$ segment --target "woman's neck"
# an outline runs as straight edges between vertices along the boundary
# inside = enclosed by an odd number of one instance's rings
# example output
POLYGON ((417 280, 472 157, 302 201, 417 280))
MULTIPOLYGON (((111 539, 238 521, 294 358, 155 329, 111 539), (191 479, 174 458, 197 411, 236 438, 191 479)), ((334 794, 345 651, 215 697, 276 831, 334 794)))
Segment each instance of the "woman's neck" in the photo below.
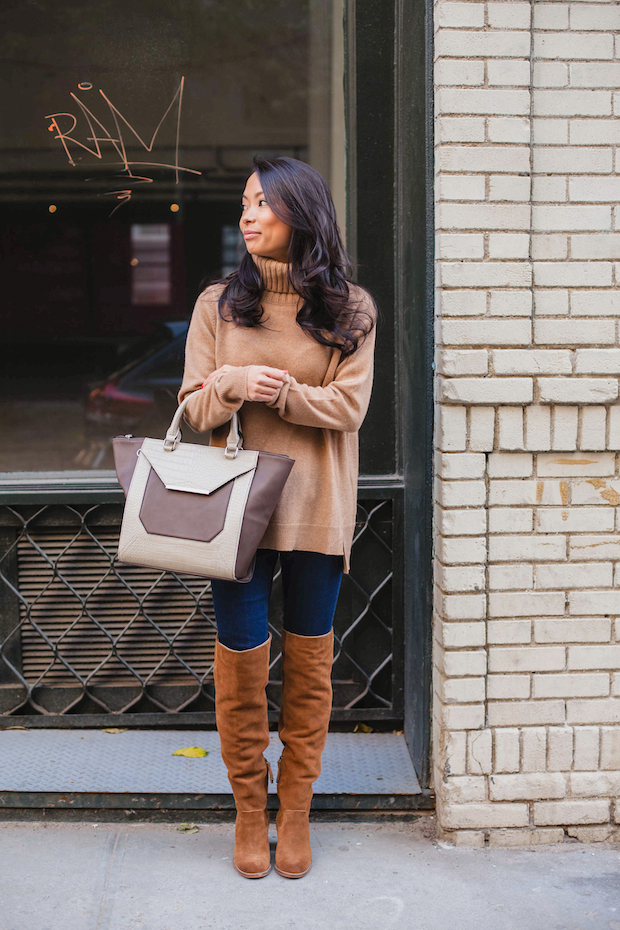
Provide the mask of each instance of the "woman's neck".
POLYGON ((295 294, 295 291, 289 279, 290 264, 284 262, 280 262, 265 256, 251 254, 253 259, 260 272, 264 287, 266 292, 278 294, 295 294))

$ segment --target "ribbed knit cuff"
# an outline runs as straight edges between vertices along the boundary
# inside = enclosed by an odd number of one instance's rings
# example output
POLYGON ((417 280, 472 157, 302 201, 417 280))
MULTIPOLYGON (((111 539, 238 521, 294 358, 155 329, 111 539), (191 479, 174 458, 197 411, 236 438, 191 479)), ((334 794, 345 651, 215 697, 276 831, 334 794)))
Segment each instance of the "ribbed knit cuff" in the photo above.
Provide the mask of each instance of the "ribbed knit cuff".
POLYGON ((215 384, 215 389, 218 396, 222 402, 230 404, 237 404, 248 400, 247 382, 248 366, 235 366, 229 371, 224 373, 217 378, 215 384))

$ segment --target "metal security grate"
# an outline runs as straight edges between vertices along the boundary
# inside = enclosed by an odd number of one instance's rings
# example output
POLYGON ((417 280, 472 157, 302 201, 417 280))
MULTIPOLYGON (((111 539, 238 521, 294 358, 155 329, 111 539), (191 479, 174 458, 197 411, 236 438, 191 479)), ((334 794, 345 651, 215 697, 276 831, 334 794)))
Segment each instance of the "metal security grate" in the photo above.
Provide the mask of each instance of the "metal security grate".
MULTIPOLYGON (((117 562, 116 554, 122 507, 116 504, 48 505, 0 506, 0 713, 7 716, 86 717, 93 715, 131 715, 131 724, 171 722, 171 716, 186 723, 212 724, 214 720, 212 669, 215 627, 209 581, 198 577, 125 566, 117 562)), ((360 499, 351 574, 344 579, 335 619, 336 649, 333 674, 335 719, 399 719, 401 686, 398 660, 394 661, 397 612, 394 607, 393 499, 360 499)), ((273 635, 272 672, 268 695, 272 712, 277 713, 280 693, 280 586, 277 574, 269 617, 273 635)))
POLYGON ((358 502, 358 519, 353 548, 354 569, 346 580, 335 622, 337 645, 334 664, 334 677, 337 681, 348 674, 352 682, 350 694, 346 696, 345 708, 362 707, 380 707, 391 708, 393 700, 392 687, 393 634, 392 621, 392 502, 388 500, 358 502))
POLYGON ((138 567, 118 565, 112 570, 112 556, 116 549, 118 533, 111 529, 96 529, 93 538, 83 532, 76 538, 70 530, 43 528, 18 541, 18 573, 21 594, 20 615, 22 630, 22 673, 28 681, 46 680, 69 683, 75 680, 74 672, 85 677, 90 675, 93 682, 115 681, 119 684, 134 683, 134 674, 157 681, 176 680, 186 682, 192 679, 191 673, 169 653, 169 643, 173 643, 173 654, 205 675, 212 666, 215 629, 211 622, 212 606, 209 585, 202 579, 186 578, 186 590, 168 573, 158 575, 138 567), (167 637, 152 634, 163 630, 167 637))

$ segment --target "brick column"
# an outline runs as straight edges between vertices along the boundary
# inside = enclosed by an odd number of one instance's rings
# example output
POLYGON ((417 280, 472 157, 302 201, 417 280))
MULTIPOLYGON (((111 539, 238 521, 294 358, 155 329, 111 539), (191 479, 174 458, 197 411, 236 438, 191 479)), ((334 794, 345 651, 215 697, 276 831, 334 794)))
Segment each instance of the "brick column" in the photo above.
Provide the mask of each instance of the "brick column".
POLYGON ((620 545, 615 529, 619 502, 620 409, 618 401, 620 292, 615 283, 620 260, 618 144, 620 96, 620 5, 614 2, 523 2, 519 0, 444 2, 436 3, 437 345, 436 509, 434 660, 434 773, 440 827, 457 842, 473 845, 560 841, 567 835, 590 841, 620 834, 620 725, 620 545))

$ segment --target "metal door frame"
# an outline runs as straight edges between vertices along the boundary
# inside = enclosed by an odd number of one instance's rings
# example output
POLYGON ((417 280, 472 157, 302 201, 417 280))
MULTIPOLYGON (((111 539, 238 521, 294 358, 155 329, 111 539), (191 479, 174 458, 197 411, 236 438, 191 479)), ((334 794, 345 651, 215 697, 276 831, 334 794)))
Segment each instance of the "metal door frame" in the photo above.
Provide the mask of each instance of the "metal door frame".
MULTIPOLYGON (((428 789, 430 781, 432 646, 432 522, 434 214, 433 207, 433 8, 430 0, 347 0, 346 33, 346 63, 348 206, 348 244, 359 265, 359 280, 373 292, 385 314, 394 311, 393 354, 394 472, 403 489, 404 732, 421 786, 428 789), (381 200, 391 196, 392 210, 380 209, 381 200), (366 103, 363 112, 356 105, 360 98, 366 103)), ((377 483, 389 480, 387 475, 376 478, 377 483)))

